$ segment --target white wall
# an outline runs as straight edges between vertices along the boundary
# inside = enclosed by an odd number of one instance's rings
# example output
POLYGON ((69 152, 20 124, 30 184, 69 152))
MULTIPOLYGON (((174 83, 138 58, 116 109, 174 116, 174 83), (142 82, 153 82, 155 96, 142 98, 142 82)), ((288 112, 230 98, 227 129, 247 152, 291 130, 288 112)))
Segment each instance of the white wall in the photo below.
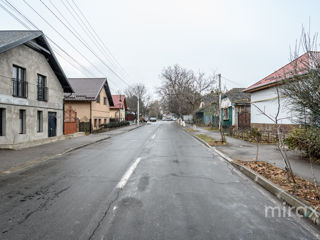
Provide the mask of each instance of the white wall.
MULTIPOLYGON (((270 116, 274 119, 277 113, 278 109, 278 104, 276 88, 274 87, 251 93, 251 123, 274 124, 274 122, 264 115, 258 110, 260 109, 270 116)), ((280 112, 278 118, 280 124, 294 124, 294 118, 295 114, 288 108, 288 103, 284 97, 280 97, 280 112)))

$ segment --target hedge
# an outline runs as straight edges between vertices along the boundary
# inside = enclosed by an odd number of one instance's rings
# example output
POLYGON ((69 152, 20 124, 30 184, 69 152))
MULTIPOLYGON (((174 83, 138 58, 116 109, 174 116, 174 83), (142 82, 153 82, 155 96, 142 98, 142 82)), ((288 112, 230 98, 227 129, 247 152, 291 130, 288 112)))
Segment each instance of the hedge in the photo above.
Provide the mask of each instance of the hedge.
POLYGON ((107 124, 103 124, 99 126, 101 127, 106 128, 115 128, 125 126, 127 126, 131 124, 127 121, 122 121, 120 122, 111 122, 107 124))
POLYGON ((304 152, 314 158, 319 159, 320 159, 320 129, 318 128, 313 128, 307 127, 309 128, 295 128, 289 132, 289 134, 287 138, 286 139, 286 143, 290 149, 297 149, 304 152))

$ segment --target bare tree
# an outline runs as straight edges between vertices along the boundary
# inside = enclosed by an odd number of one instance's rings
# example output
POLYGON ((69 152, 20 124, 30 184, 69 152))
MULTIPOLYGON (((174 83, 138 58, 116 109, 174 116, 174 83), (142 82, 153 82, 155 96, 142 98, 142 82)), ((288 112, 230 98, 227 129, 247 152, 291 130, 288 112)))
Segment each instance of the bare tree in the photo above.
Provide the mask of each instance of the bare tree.
POLYGON ((148 103, 149 98, 147 94, 147 90, 144 84, 140 83, 138 83, 138 84, 130 86, 125 90, 126 100, 127 106, 129 111, 137 113, 137 104, 138 98, 139 96, 140 112, 142 114, 146 113, 146 106, 148 103))
POLYGON ((285 151, 284 150, 285 145, 284 142, 284 138, 281 129, 281 125, 279 124, 279 120, 280 120, 279 116, 281 109, 281 98, 280 94, 279 87, 276 87, 276 91, 277 97, 276 95, 277 107, 277 111, 275 116, 272 116, 260 108, 254 103, 252 103, 258 110, 259 112, 265 116, 274 123, 275 128, 277 133, 277 137, 278 141, 277 146, 283 160, 285 164, 285 170, 287 175, 287 179, 289 183, 291 178, 293 183, 296 183, 290 161, 285 151))
MULTIPOLYGON (((305 127, 306 128, 319 129, 320 125, 320 113, 319 109, 320 103, 320 52, 317 52, 318 45, 318 35, 316 32, 312 37, 309 29, 308 33, 302 25, 300 40, 296 42, 295 48, 293 53, 291 53, 291 58, 293 61, 293 67, 292 72, 286 73, 284 85, 282 85, 281 92, 286 96, 287 102, 291 109, 291 111, 296 113, 296 122, 305 127), (301 54, 301 52, 306 53, 304 58, 298 58, 301 54)), ((306 151, 308 155, 310 166, 315 188, 319 196, 316 178, 315 178, 310 148, 310 144, 306 151)))
POLYGON ((186 114, 190 114, 199 106, 201 99, 202 95, 214 89, 213 83, 215 83, 214 75, 212 76, 206 76, 206 74, 201 72, 195 73, 194 71, 183 68, 178 65, 174 65, 173 67, 170 66, 164 69, 161 74, 162 85, 159 89, 159 94, 161 95, 163 104, 167 110, 180 116, 186 114))

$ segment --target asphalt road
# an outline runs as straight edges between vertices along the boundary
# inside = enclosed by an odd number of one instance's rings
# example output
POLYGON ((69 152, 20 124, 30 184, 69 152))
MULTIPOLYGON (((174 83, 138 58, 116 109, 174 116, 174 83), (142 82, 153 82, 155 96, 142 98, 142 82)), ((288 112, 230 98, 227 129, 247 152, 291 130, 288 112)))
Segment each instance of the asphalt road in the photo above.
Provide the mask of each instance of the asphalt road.
POLYGON ((276 239, 319 239, 319 231, 299 217, 265 217, 265 206, 282 206, 278 200, 234 169, 219 157, 172 122, 162 122, 148 125, 105 141, 83 148, 36 166, 25 171, 0 178, 0 239, 147 239, 276 239))

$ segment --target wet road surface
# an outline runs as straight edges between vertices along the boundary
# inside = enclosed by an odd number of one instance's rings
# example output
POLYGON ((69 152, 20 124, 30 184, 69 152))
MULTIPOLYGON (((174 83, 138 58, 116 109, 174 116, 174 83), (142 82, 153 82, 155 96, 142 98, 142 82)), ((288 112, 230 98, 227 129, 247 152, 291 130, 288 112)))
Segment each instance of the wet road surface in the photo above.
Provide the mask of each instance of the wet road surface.
POLYGON ((284 239, 319 239, 319 231, 298 217, 265 217, 265 206, 283 206, 278 200, 234 169, 214 153, 182 130, 174 122, 158 122, 112 138, 108 140, 83 148, 43 163, 25 171, 0 178, 0 239, 147 239, 284 239))

